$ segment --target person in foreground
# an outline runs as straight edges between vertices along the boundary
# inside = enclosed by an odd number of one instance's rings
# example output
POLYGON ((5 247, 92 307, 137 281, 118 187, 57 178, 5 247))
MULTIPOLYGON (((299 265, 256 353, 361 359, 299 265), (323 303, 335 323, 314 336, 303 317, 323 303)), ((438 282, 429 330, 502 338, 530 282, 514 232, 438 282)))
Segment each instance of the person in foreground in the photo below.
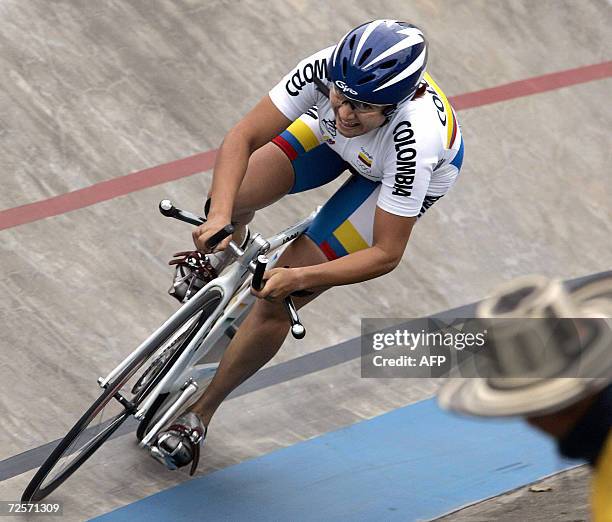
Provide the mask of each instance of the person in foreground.
POLYGON ((438 400, 441 407, 462 414, 490 417, 524 417, 530 425, 545 432, 556 440, 559 452, 565 457, 587 461, 594 471, 591 499, 594 522, 612 522, 612 320, 612 273, 585 284, 568 293, 561 283, 538 276, 529 276, 509 283, 498 290, 497 294, 480 305, 477 314, 482 318, 510 319, 508 331, 503 322, 492 323, 499 333, 498 339, 490 346, 490 355, 495 364, 491 365, 486 378, 450 379, 439 389, 438 400), (536 353, 543 339, 553 340, 546 343, 545 357, 538 357, 536 353), (554 319, 579 318, 564 323, 554 319), (538 319, 517 322, 517 318, 542 318, 538 319), (567 324, 574 325, 568 333, 567 324))
MULTIPOLYGON (((193 239, 202 259, 207 239, 231 222, 236 226, 233 239, 240 244, 248 241, 248 225, 256 211, 287 195, 303 192, 331 182, 347 170, 352 174, 322 208, 309 229, 288 247, 276 265, 292 267, 268 270, 264 289, 252 292, 259 298, 224 353, 215 377, 200 399, 169 428, 160 434, 150 452, 170 469, 191 464, 194 472, 201 443, 214 413, 230 392, 270 360, 280 348, 290 329, 282 299, 298 290, 309 295, 293 300, 299 309, 330 287, 362 282, 391 272, 400 262, 415 222, 429 207, 446 194, 455 181, 463 163, 463 137, 454 112, 442 90, 426 71, 428 48, 422 31, 409 23, 392 20, 374 20, 349 31, 335 46, 328 47, 301 61, 226 135, 218 154, 206 208, 207 222, 193 231, 193 239)), ((193 294, 193 279, 187 259, 192 253, 183 253, 171 262, 178 266, 171 294, 183 301, 193 294)), ((221 272, 228 262, 223 250, 229 242, 229 237, 215 253, 206 253, 204 271, 211 277, 221 272)))

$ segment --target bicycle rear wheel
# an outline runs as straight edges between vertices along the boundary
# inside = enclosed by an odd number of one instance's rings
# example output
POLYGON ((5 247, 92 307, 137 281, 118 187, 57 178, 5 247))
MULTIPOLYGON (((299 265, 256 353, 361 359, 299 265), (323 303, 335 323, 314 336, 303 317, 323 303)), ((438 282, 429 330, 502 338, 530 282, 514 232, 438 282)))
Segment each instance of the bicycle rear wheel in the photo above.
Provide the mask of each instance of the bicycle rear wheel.
MULTIPOLYGON (((76 471, 121 425, 136 409, 138 405, 152 389, 153 381, 139 388, 131 399, 126 398, 123 389, 145 362, 159 352, 144 354, 123 371, 115 380, 108 384, 102 393, 56 447, 39 469, 26 488, 22 496, 22 501, 40 501, 51 493, 76 471)), ((193 324, 197 326, 202 324, 202 317, 208 317, 211 311, 215 309, 221 299, 220 292, 211 290, 207 299, 201 309, 196 314, 200 317, 193 324)), ((183 347, 191 340, 192 334, 199 328, 194 328, 179 346, 183 347)), ((176 357, 172 357, 168 363, 176 361, 176 357)), ((128 390, 134 390, 134 386, 127 386, 128 390)), ((193 317, 186 321, 192 321, 193 317)), ((142 375, 138 382, 142 380, 142 375)))

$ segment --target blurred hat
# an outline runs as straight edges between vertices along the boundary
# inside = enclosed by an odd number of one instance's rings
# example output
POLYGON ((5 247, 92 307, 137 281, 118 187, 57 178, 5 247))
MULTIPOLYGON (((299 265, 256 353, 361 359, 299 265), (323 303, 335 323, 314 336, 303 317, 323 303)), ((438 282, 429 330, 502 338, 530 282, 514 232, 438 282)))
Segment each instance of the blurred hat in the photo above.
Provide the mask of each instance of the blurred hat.
POLYGON ((536 275, 521 277, 499 287, 493 296, 479 304, 476 314, 486 323, 488 318, 492 319, 495 341, 486 345, 490 364, 484 377, 448 379, 438 392, 438 402, 442 408, 460 413, 481 416, 533 416, 555 412, 603 388, 612 381, 612 315, 612 272, 582 284, 570 291, 559 281, 536 275), (545 355, 540 357, 542 339, 547 339, 545 355), (560 321, 563 317, 575 320, 560 321))

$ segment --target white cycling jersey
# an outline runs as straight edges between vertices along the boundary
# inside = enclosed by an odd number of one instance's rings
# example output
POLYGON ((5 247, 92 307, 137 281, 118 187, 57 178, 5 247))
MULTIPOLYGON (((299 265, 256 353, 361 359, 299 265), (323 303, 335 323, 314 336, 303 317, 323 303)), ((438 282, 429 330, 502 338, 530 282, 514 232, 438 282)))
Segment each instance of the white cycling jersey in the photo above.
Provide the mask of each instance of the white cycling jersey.
POLYGON ((428 85, 425 95, 418 99, 402 103, 386 124, 361 136, 346 138, 336 131, 335 116, 328 97, 318 90, 312 79, 316 76, 331 88, 331 83, 326 76, 327 63, 334 49, 333 45, 303 60, 278 83, 268 94, 278 109, 290 120, 301 119, 310 129, 319 143, 326 143, 360 174, 368 179, 381 182, 382 186, 377 201, 377 206, 393 214, 403 216, 418 216, 449 190, 456 180, 463 157, 463 142, 458 122, 447 98, 430 76, 426 73, 424 79, 428 85))

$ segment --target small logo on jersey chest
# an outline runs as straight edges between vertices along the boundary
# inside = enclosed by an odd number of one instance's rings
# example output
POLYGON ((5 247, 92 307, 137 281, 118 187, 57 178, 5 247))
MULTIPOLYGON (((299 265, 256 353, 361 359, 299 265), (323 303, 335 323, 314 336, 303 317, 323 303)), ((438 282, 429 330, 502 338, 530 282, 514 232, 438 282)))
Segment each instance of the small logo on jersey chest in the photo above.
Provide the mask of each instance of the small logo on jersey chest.
POLYGON ((374 157, 363 148, 365 147, 361 147, 357 157, 356 165, 359 170, 364 173, 370 173, 374 157))
POLYGON ((330 144, 334 144, 337 133, 336 125, 335 120, 322 119, 320 122, 320 128, 322 132, 323 136, 323 140, 330 144))
POLYGON ((372 167, 373 156, 366 151, 362 146, 358 155, 358 159, 365 165, 368 167, 372 167))

